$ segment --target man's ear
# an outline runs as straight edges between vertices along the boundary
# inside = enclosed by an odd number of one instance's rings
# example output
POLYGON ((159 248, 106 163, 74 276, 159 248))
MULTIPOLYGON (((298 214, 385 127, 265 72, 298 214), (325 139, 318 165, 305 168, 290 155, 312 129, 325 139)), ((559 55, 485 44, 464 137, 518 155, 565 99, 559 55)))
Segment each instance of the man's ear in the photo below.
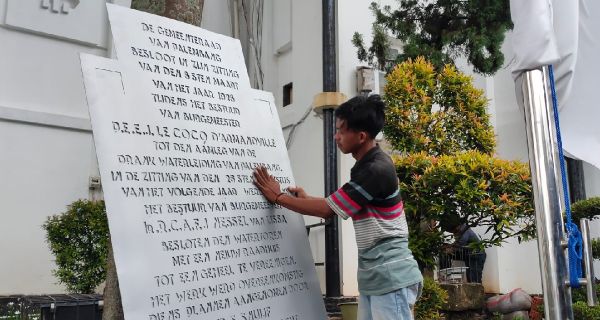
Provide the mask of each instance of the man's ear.
POLYGON ((362 143, 366 142, 369 136, 365 131, 360 131, 359 134, 359 139, 361 143, 362 143))

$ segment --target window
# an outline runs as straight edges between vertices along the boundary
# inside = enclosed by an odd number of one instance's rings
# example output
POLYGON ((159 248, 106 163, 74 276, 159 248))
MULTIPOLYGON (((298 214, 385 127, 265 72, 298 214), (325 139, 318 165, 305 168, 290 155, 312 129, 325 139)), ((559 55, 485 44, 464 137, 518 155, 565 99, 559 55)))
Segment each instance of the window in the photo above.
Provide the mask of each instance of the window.
POLYGON ((284 107, 289 105, 292 104, 293 100, 293 83, 289 83, 283 86, 283 105, 284 107))

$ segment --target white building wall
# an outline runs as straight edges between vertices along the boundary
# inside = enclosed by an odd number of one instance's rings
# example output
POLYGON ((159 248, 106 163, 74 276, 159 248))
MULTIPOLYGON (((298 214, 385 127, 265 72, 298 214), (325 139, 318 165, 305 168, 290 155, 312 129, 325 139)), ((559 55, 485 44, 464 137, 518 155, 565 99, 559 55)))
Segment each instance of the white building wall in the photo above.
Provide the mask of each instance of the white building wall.
MULTIPOLYGON (((357 50, 353 45, 351 41, 355 32, 361 33, 366 44, 370 44, 372 37, 372 24, 375 19, 369 8, 370 2, 355 0, 337 1, 337 28, 338 82, 339 91, 343 93, 350 99, 360 93, 357 91, 356 74, 357 67, 366 65, 357 59, 357 50)), ((346 296, 358 296, 358 288, 356 279, 358 259, 355 235, 351 219, 349 219, 341 222, 340 249, 342 253, 340 259, 342 266, 342 294, 346 296)), ((355 162, 351 155, 344 155, 339 154, 338 168, 340 185, 350 180, 350 170, 355 162)), ((382 6, 387 5, 394 5, 398 1, 388 0, 374 1, 382 6)))
MULTIPOLYGON (((281 87, 292 79, 294 84, 294 104, 279 109, 283 127, 297 122, 306 111, 314 94, 321 91, 321 70, 315 67, 321 65, 320 2, 310 1, 305 3, 293 3, 291 8, 292 34, 291 44, 285 41, 288 30, 286 26, 281 24, 282 16, 287 17, 287 3, 282 2, 272 7, 274 42, 279 44, 272 49, 277 52, 272 60, 277 67, 277 83, 265 86, 266 90, 274 92, 278 103, 281 103, 281 87), (288 65, 283 61, 292 61, 291 74, 288 65), (301 99, 306 104, 298 108, 301 99), (306 66, 311 66, 308 74, 306 66), (298 27, 303 31, 298 34, 298 27), (311 24, 305 21, 316 21, 311 24), (292 58, 287 57, 290 51, 292 58)), ((497 155, 501 158, 528 162, 524 119, 522 111, 517 107, 513 82, 510 73, 510 33, 505 41, 506 65, 495 77, 484 77, 474 74, 474 84, 483 89, 490 102, 488 109, 498 137, 497 155)), ((541 293, 541 281, 536 241, 520 243, 512 239, 501 247, 488 249, 488 258, 484 272, 484 284, 487 292, 507 292, 518 287, 533 293, 541 293)), ((357 94, 355 73, 356 67, 362 64, 356 59, 356 50, 350 42, 354 31, 362 32, 366 44, 370 42, 373 17, 367 9, 369 5, 359 1, 337 2, 338 90, 351 97, 357 94)), ((310 194, 321 195, 323 189, 322 172, 322 121, 311 112, 306 120, 296 129, 290 152, 290 157, 298 184, 305 187, 310 194)), ((354 231, 351 221, 342 221, 340 235, 343 295, 357 295, 356 273, 357 261, 354 231)), ((324 228, 312 229, 310 237, 315 261, 324 262, 324 228)), ((349 171, 355 161, 349 156, 339 155, 339 185, 349 180, 349 171)), ((324 281, 323 268, 317 267, 323 285, 324 281)), ((383 5, 394 5, 395 1, 379 1, 383 5)), ((307 218, 307 224, 314 223, 319 220, 307 218)), ((471 68, 460 68, 467 71, 471 68)))
POLYGON ((230 0, 205 0, 202 14, 201 27, 208 30, 221 34, 233 37, 232 26, 233 26, 232 15, 230 12, 230 0))
MULTIPOLYGON (((297 185, 305 188, 310 195, 322 196, 324 188, 323 149, 323 119, 311 109, 314 96, 322 91, 322 28, 321 1, 315 0, 306 1, 272 0, 265 2, 265 7, 262 62, 265 73, 265 83, 264 90, 273 92, 277 103, 284 133, 289 140, 289 154, 297 185), (284 107, 282 97, 283 85, 293 83, 293 103, 284 107), (293 137, 288 136, 294 127, 293 137)), ((339 91, 350 97, 357 95, 355 68, 361 64, 356 57, 356 50, 351 43, 352 34, 357 31, 365 35, 366 40, 371 39, 371 25, 374 19, 368 8, 369 4, 361 1, 337 1, 337 39, 338 83, 339 91)), ((342 295, 357 295, 356 273, 357 257, 352 221, 341 221, 340 238, 342 295)), ((324 227, 312 228, 309 238, 315 262, 325 262, 324 227)), ((351 156, 338 154, 339 162, 338 172, 340 185, 349 180, 349 173, 354 161, 351 156)), ((323 293, 325 281, 324 267, 317 265, 317 272, 320 278, 323 293)), ((304 217, 307 224, 321 222, 318 218, 304 217)))
MULTIPOLYGON (((105 56, 107 39, 98 38, 98 34, 107 34, 106 15, 97 13, 96 8, 105 5, 103 0, 87 1, 68 13, 52 12, 41 7, 39 3, 0 0, 0 98, 0 214, 2 221, 0 228, 0 295, 61 293, 65 290, 51 273, 55 266, 46 241, 42 225, 48 216, 64 212, 67 205, 75 200, 89 198, 89 176, 98 176, 98 172, 93 146, 79 60, 79 52, 105 56), (86 41, 98 41, 95 45, 86 41)), ((128 6, 130 1, 120 0, 115 2, 128 6)))
MULTIPOLYGON (((264 73, 264 83, 263 90, 273 92, 284 133, 289 142, 288 149, 296 184, 303 187, 310 195, 323 196, 323 128, 322 119, 311 110, 313 97, 322 90, 322 77, 321 2, 317 0, 303 1, 279 0, 267 0, 264 2, 261 67, 264 73), (291 104, 283 107, 283 86, 289 83, 293 83, 293 95, 291 104)), ((311 230, 309 238, 315 262, 324 262, 324 227, 318 227, 311 230)), ((212 16, 225 17, 221 11, 228 5, 219 4, 219 0, 206 1, 203 17, 212 16)), ((324 293, 324 267, 317 266, 317 273, 321 282, 321 288, 324 293)), ((209 20, 203 20, 203 27, 212 31, 216 31, 209 20)), ((305 217, 306 225, 320 222, 318 218, 305 217)), ((248 36, 242 35, 242 45, 244 46, 248 36)), ((240 18, 240 24, 245 24, 244 20, 240 18)), ((249 60, 247 64, 256 63, 249 60)))
MULTIPOLYGON (((313 97, 322 90, 322 44, 321 1, 317 0, 308 1, 291 1, 290 18, 291 47, 290 51, 286 51, 286 42, 279 42, 275 50, 282 53, 280 68, 291 71, 291 76, 285 72, 280 72, 278 87, 272 89, 282 101, 283 84, 293 82, 293 104, 279 108, 283 126, 298 123, 312 105, 313 97), (285 57, 289 54, 290 58, 285 57)), ((291 164, 297 184, 305 188, 308 193, 317 196, 322 196, 324 191, 323 146, 323 126, 322 119, 311 110, 303 123, 298 125, 288 147, 291 164)), ((310 235, 310 240, 315 262, 325 262, 324 227, 312 228, 310 235)), ((317 265, 317 273, 321 283, 321 289, 325 293, 325 268, 317 265)), ((304 221, 308 224, 320 222, 318 218, 306 217, 304 221)), ((275 30, 279 30, 283 33, 288 31, 285 25, 280 29, 278 25, 274 25, 275 30)), ((287 16, 287 6, 282 6, 282 16, 287 16)), ((291 129, 285 131, 288 138, 291 129)))
POLYGON ((97 170, 90 132, 48 127, 41 125, 0 121, 0 149, 3 155, 0 159, 0 167, 2 171, 2 182, 0 188, 3 221, 0 225, 0 251, 2 255, 0 266, 0 295, 17 294, 63 293, 64 288, 56 284, 57 280, 50 272, 55 268, 52 256, 45 241, 45 235, 42 225, 47 216, 64 212, 67 205, 75 200, 88 198, 88 180, 91 175, 97 175, 97 170))
MULTIPOLYGON (((91 136, 79 61, 80 51, 105 56, 106 49, 26 30, 16 30, 0 24, 0 118, 0 213, 3 222, 0 226, 0 295, 56 293, 64 292, 50 272, 54 267, 41 227, 47 216, 65 211, 66 205, 77 199, 90 197, 88 186, 89 176, 98 174, 91 136)), ((261 65, 265 74, 263 89, 274 93, 285 134, 288 138, 292 127, 297 124, 288 149, 297 184, 304 187, 309 194, 323 196, 323 120, 312 111, 302 120, 317 93, 322 92, 322 60, 321 1, 266 0, 263 19, 264 27, 261 65), (282 107, 283 85, 293 82, 293 103, 282 107)), ((523 114, 516 104, 510 69, 511 55, 506 54, 507 66, 493 78, 475 77, 475 84, 483 89, 490 100, 490 111, 498 138, 497 156, 507 159, 528 161, 523 114)), ((505 292, 520 287, 532 293, 541 293, 541 286, 536 241, 520 244, 511 241, 501 247, 489 249, 484 275, 484 283, 488 292, 505 292)), ((370 43, 372 15, 368 8, 369 3, 357 0, 337 1, 338 87, 348 98, 357 94, 355 72, 360 63, 350 41, 355 30, 362 33, 366 44, 370 43)), ((356 280, 357 259, 353 228, 351 221, 342 221, 340 234, 342 295, 358 295, 356 280)), ((232 25, 229 1, 205 0, 202 27, 221 34, 232 35, 232 25)), ((309 236, 315 262, 324 262, 324 227, 313 228, 309 236)), ((600 171, 585 165, 587 196, 600 195, 600 171)), ((349 156, 339 155, 339 185, 349 180, 349 171, 355 161, 349 156)), ((15 0, 0 0, 0 23, 5 22, 8 4, 15 0)), ((600 222, 593 222, 592 235, 599 237, 600 222)), ((324 268, 319 266, 317 270, 324 291, 324 268)), ((395 0, 378 0, 381 5, 395 5, 395 0)), ((504 52, 510 52, 510 34, 504 45, 504 52)), ((319 219, 307 217, 306 224, 317 223, 319 219)), ((128 6, 129 0, 112 1, 128 6)), ((600 275, 600 264, 596 263, 596 273, 600 275)))

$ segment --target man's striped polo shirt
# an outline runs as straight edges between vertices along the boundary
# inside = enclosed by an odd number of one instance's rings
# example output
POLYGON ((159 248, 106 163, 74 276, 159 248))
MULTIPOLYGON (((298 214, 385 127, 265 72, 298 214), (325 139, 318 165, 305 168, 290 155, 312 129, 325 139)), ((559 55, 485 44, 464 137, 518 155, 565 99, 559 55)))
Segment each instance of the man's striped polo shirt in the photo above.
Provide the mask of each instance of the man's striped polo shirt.
POLYGON ((394 165, 389 156, 377 146, 367 152, 355 165, 351 171, 351 180, 327 198, 327 202, 334 212, 345 219, 352 218, 355 230, 358 252, 358 270, 357 274, 358 286, 360 294, 373 296, 386 294, 417 283, 421 282, 423 278, 408 246, 408 227, 404 212, 394 165))
POLYGON ((404 212, 394 165, 390 157, 381 150, 378 145, 367 152, 354 166, 351 170, 351 180, 328 197, 326 201, 333 211, 344 219, 352 218, 355 230, 357 245, 359 250, 367 249, 383 239, 393 237, 408 237, 408 228, 404 212))

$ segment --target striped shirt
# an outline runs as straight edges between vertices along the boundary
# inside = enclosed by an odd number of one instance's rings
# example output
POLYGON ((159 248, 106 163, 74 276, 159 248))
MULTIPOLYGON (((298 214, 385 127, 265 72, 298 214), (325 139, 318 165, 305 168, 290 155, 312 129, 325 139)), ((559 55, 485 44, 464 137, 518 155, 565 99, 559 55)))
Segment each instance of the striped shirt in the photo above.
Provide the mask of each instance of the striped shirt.
POLYGON ((394 165, 389 157, 377 145, 358 161, 351 170, 351 180, 329 196, 326 200, 331 209, 343 219, 352 218, 355 230, 358 250, 363 250, 371 247, 383 239, 395 237, 408 238, 408 227, 404 212, 394 165))
POLYGON ((357 278, 360 295, 382 295, 420 282, 423 278, 408 246, 408 228, 394 165, 389 156, 377 146, 367 152, 354 166, 351 170, 351 180, 325 199, 334 212, 344 219, 352 218, 355 231, 358 250, 358 271, 357 278))

